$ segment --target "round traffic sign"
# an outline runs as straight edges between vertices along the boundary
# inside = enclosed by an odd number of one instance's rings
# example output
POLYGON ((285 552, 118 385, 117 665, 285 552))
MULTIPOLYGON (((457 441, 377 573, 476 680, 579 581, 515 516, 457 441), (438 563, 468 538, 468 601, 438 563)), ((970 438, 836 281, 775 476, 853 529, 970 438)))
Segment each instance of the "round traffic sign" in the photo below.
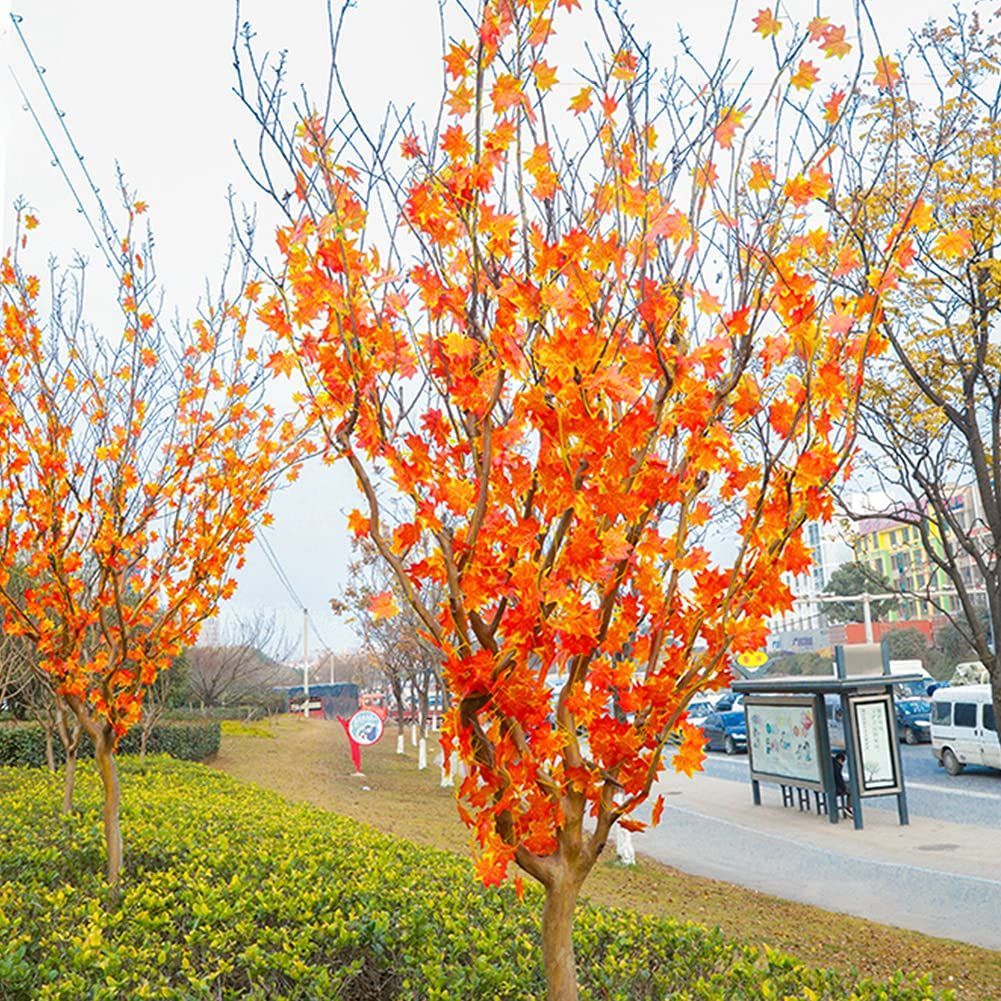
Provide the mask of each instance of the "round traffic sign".
POLYGON ((382 737, 384 726, 383 721, 379 714, 370 709, 362 709, 355 712, 351 717, 348 723, 348 733, 352 740, 359 745, 367 746, 375 743, 382 737))

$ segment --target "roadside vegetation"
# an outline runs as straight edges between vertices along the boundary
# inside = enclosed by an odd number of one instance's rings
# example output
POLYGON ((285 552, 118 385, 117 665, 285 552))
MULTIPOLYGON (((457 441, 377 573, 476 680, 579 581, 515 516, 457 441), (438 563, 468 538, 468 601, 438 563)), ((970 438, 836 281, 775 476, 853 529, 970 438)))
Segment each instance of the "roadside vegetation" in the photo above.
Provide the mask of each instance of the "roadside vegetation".
MULTIPOLYGON (((720 929, 727 941, 754 943, 787 953, 810 965, 828 967, 850 974, 886 981, 898 970, 928 973, 936 989, 953 989, 959 1001, 978 1001, 1001 996, 1001 955, 990 950, 887 926, 793 902, 715 880, 687 874, 639 855, 636 867, 619 866, 609 848, 587 883, 587 898, 594 904, 623 907, 653 916, 682 918, 720 929)), ((279 739, 263 739, 224 733, 221 752, 213 765, 236 777, 274 789, 289 799, 306 802, 358 820, 397 837, 471 858, 471 841, 455 810, 454 790, 439 787, 437 769, 419 772, 415 766, 417 751, 408 740, 404 757, 395 753, 392 739, 363 750, 364 779, 352 779, 348 747, 338 724, 282 718, 261 726, 279 739)))

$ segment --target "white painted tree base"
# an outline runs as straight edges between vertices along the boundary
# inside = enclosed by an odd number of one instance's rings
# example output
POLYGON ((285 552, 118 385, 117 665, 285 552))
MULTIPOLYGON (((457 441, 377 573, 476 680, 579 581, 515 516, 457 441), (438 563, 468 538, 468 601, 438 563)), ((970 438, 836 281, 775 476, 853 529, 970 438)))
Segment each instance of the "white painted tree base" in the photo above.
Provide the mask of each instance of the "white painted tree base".
POLYGON ((617 859, 621 865, 631 866, 636 864, 635 850, 631 832, 626 830, 618 824, 615 825, 615 844, 617 859))
POLYGON ((405 754, 405 738, 403 733, 399 733, 397 737, 396 748, 396 752, 399 756, 405 754))
POLYGON ((411 741, 412 745, 416 747, 418 743, 418 729, 415 723, 411 728, 411 741))
POLYGON ((427 758, 427 743, 426 739, 422 737, 419 741, 418 746, 418 770, 424 770, 428 767, 427 758))

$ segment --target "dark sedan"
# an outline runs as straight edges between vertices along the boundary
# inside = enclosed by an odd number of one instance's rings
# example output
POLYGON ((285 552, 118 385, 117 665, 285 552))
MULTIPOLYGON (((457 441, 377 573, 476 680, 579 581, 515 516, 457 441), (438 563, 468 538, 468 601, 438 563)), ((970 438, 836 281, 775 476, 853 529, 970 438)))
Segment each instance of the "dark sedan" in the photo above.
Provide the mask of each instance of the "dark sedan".
POLYGON ((908 698, 895 700, 897 727, 901 739, 909 744, 914 744, 931 741, 930 726, 930 704, 927 699, 917 698, 908 698))
POLYGON ((747 750, 747 739, 745 713, 741 711, 712 712, 699 721, 707 740, 706 747, 710 750, 719 749, 730 755, 747 750))

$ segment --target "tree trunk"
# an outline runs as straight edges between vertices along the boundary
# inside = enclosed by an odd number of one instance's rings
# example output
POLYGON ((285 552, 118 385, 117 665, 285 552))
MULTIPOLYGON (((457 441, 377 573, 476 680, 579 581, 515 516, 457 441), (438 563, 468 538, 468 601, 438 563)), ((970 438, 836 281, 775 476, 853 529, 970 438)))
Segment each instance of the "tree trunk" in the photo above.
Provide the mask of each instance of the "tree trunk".
POLYGON ((572 937, 574 914, 578 891, 578 886, 567 877, 547 885, 542 917, 542 950, 547 989, 547 1001, 577 1001, 578 995, 572 937))
POLYGON ((444 788, 454 786, 454 778, 452 768, 452 757, 450 752, 447 754, 443 752, 441 767, 441 774, 440 787, 444 788))
POLYGON ((72 750, 67 748, 64 778, 64 795, 61 810, 62 814, 67 815, 71 813, 73 808, 73 800, 75 785, 75 771, 77 759, 77 750, 75 746, 72 750))
POLYGON ((53 730, 51 726, 44 726, 46 760, 49 770, 55 772, 57 768, 55 759, 53 730))
POLYGON ((396 747, 396 753, 399 755, 405 755, 405 728, 401 720, 399 724, 396 747))
POLYGON ((104 796, 103 815, 107 855, 107 879, 110 887, 117 891, 120 880, 123 850, 120 823, 120 787, 113 747, 113 735, 108 727, 102 726, 95 741, 95 758, 102 783, 104 796))
POLYGON ((79 745, 82 738, 82 724, 70 710, 62 696, 57 694, 55 701, 55 724, 63 747, 65 762, 64 785, 64 795, 61 811, 64 815, 72 812, 75 786, 75 770, 79 745), (68 721, 68 716, 72 716, 72 723, 68 721))
POLYGON ((144 767, 149 734, 149 727, 142 724, 140 736, 140 767, 144 767))

